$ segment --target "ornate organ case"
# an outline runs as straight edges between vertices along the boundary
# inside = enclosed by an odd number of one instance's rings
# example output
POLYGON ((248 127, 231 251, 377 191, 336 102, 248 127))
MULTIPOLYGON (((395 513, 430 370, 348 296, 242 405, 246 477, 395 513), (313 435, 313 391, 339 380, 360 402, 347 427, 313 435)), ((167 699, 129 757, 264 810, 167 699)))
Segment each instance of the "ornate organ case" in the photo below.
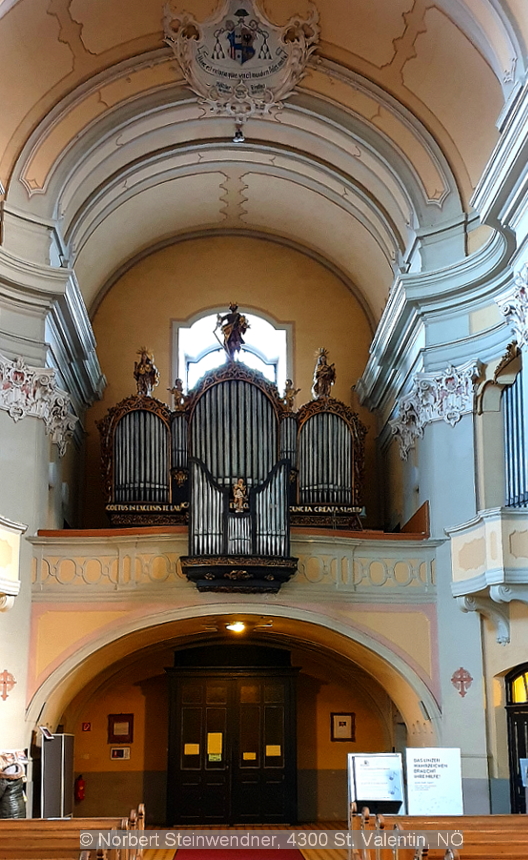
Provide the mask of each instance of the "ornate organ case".
POLYGON ((166 404, 150 396, 139 394, 122 401, 110 410, 98 426, 101 436, 102 469, 104 486, 107 502, 106 509, 113 525, 146 525, 185 522, 184 508, 180 505, 174 505, 171 483, 171 412, 166 404))
POLYGON ((296 571, 296 559, 289 558, 289 488, 292 465, 289 453, 283 446, 280 432, 283 407, 277 389, 260 374, 240 363, 231 361, 219 369, 206 375, 192 393, 187 406, 189 425, 189 557, 182 559, 182 567, 189 579, 195 582, 200 590, 208 590, 275 591, 296 571))
POLYGON ((291 397, 281 397, 275 385, 240 362, 232 360, 205 375, 188 396, 177 386, 173 410, 144 392, 120 402, 99 424, 108 515, 114 525, 189 524, 189 555, 181 560, 183 572, 200 590, 258 592, 276 592, 296 571, 296 559, 290 558, 290 525, 360 529, 364 427, 350 407, 328 396, 320 396, 294 412, 291 397))

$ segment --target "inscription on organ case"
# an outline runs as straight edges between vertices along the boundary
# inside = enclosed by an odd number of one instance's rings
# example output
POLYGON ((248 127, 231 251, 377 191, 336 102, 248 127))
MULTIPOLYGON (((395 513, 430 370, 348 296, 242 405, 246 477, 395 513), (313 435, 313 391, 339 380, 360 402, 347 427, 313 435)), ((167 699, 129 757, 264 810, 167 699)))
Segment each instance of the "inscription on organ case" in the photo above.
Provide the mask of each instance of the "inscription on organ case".
POLYGON ((189 555, 181 560, 183 573, 203 591, 276 592, 296 571, 296 560, 290 557, 290 525, 361 530, 360 520, 365 428, 352 408, 330 396, 336 373, 325 348, 319 350, 314 374, 313 399, 294 411, 294 383, 288 379, 283 394, 258 371, 251 369, 237 359, 249 324, 234 304, 229 313, 218 317, 227 363, 206 373, 191 392, 185 393, 180 379, 172 387, 172 408, 151 395, 160 377, 148 349, 141 348, 134 370, 138 393, 118 403, 98 425, 101 434, 103 474, 108 514, 113 525, 144 525, 183 524, 189 527, 189 555))

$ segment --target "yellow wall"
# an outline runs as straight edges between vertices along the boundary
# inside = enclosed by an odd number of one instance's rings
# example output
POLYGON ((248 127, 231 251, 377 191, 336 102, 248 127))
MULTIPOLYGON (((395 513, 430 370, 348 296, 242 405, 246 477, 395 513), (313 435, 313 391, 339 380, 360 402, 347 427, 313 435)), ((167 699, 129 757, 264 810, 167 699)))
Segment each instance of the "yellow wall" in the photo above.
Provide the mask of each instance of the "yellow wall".
MULTIPOLYGON (((65 730, 75 733, 75 771, 83 773, 109 771, 165 770, 167 761, 168 703, 165 673, 149 676, 149 671, 159 672, 163 662, 167 667, 173 663, 172 652, 167 652, 163 659, 157 657, 141 664, 142 668, 129 669, 119 673, 101 686, 85 701, 72 703, 65 716, 65 730), (110 748, 120 744, 109 744, 107 740, 108 714, 134 713, 134 735, 132 744, 122 744, 131 747, 131 760, 110 760, 110 748), (82 731, 82 723, 90 723, 90 731, 82 731)), ((348 683, 327 664, 322 665, 304 655, 296 654, 294 660, 300 668, 298 688, 298 769, 345 769, 347 752, 384 751, 392 745, 388 726, 391 719, 389 698, 375 683, 356 668, 348 683), (331 712, 356 714, 356 738, 354 742, 331 742, 330 717, 331 712), (356 675, 359 671, 361 680, 358 686, 356 675)))
MULTIPOLYGON (((182 242, 155 253, 138 263, 122 276, 102 300, 95 315, 94 326, 101 366, 109 382, 103 400, 90 410, 87 416, 87 459, 85 527, 106 525, 101 504, 99 437, 95 424, 112 405, 136 392, 132 372, 137 348, 143 344, 153 351, 162 380, 154 395, 168 403, 167 389, 172 383, 170 376, 171 319, 183 320, 209 308, 226 307, 235 299, 243 310, 263 311, 282 323, 293 321, 293 376, 296 387, 302 389, 297 399, 298 406, 310 399, 316 350, 323 345, 330 350, 330 360, 336 364, 337 380, 332 394, 347 404, 351 403, 351 387, 361 375, 367 360, 371 336, 370 326, 360 304, 341 280, 318 262, 299 252, 270 241, 232 236, 228 237, 210 237, 182 242)), ((359 410, 362 420, 371 426, 368 441, 366 500, 371 523, 376 517, 376 482, 373 478, 374 461, 374 439, 373 418, 364 410, 359 410)))
MULTIPOLYGON (((167 764, 168 722, 167 677, 162 669, 173 664, 173 651, 169 649, 139 659, 131 666, 117 668, 96 680, 89 690, 82 693, 70 704, 64 716, 64 729, 75 734, 75 771, 86 779, 87 799, 76 806, 75 815, 124 814, 141 800, 146 800, 149 819, 159 822, 163 817, 164 795, 163 782, 167 764), (130 760, 111 760, 110 749, 119 744, 108 744, 108 714, 134 714, 134 734, 132 743, 122 744, 131 750, 130 760), (90 731, 83 731, 83 723, 90 723, 90 731)), ((339 818, 344 816, 344 782, 348 752, 374 752, 390 750, 393 744, 392 733, 393 706, 388 696, 374 680, 355 665, 343 662, 334 664, 327 658, 297 650, 292 653, 292 663, 299 668, 297 703, 297 732, 299 784, 317 785, 324 796, 324 785, 339 785, 339 818), (355 713, 356 735, 354 742, 331 742, 331 713, 355 713)), ((311 812, 317 818, 317 809, 325 811, 327 798, 321 797, 311 812)))
POLYGON ((505 646, 497 643, 495 627, 488 621, 483 622, 484 655, 485 661, 486 705, 491 761, 491 777, 507 779, 509 777, 507 720, 506 705, 506 686, 504 678, 512 669, 527 662, 526 635, 528 620, 528 606, 518 601, 513 601, 508 606, 510 621, 510 643, 505 646))

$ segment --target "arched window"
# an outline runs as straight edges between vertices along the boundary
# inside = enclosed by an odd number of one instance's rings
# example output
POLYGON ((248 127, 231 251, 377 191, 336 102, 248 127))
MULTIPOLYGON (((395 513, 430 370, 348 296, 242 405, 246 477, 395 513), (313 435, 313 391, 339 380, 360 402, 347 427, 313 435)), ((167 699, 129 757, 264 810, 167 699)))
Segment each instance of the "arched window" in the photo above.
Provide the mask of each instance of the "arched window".
POLYGON ((524 666, 524 670, 517 674, 513 677, 509 676, 509 683, 510 685, 508 698, 510 703, 515 705, 528 703, 528 669, 524 666))
MULTIPOLYGON (((216 328, 217 324, 217 313, 208 313, 189 325, 175 323, 175 355, 177 359, 176 375, 181 378, 186 391, 191 390, 206 372, 223 364, 226 360, 220 329, 216 328)), ((277 385, 280 392, 284 389, 286 379, 289 375, 287 367, 287 326, 276 326, 257 314, 248 313, 241 309, 248 320, 250 326, 244 337, 245 343, 238 358, 249 367, 258 370, 269 380, 277 385)))

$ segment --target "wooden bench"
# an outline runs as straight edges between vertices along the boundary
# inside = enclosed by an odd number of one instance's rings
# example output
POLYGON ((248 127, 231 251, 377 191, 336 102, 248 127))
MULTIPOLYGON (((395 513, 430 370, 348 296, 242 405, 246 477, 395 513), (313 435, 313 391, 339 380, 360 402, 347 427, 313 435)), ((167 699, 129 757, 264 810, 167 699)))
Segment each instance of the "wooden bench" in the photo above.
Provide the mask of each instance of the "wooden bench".
POLYGON ((363 855, 359 854, 361 860, 414 860, 422 857, 431 860, 439 860, 447 857, 462 860, 528 860, 528 817, 516 815, 441 816, 370 816, 367 810, 360 815, 352 814, 351 825, 354 830, 363 830, 369 833, 395 830, 414 831, 430 830, 451 831, 460 831, 463 836, 463 846, 457 851, 447 851, 443 849, 416 850, 410 849, 369 849, 363 855))
POLYGON ((84 831, 106 831, 111 830, 140 832, 144 830, 145 808, 140 804, 137 812, 133 809, 128 818, 110 818, 104 817, 88 818, 50 819, 0 819, 0 860, 80 860, 140 860, 143 852, 139 849, 124 849, 120 851, 116 849, 83 850, 80 845, 80 834, 84 831))

